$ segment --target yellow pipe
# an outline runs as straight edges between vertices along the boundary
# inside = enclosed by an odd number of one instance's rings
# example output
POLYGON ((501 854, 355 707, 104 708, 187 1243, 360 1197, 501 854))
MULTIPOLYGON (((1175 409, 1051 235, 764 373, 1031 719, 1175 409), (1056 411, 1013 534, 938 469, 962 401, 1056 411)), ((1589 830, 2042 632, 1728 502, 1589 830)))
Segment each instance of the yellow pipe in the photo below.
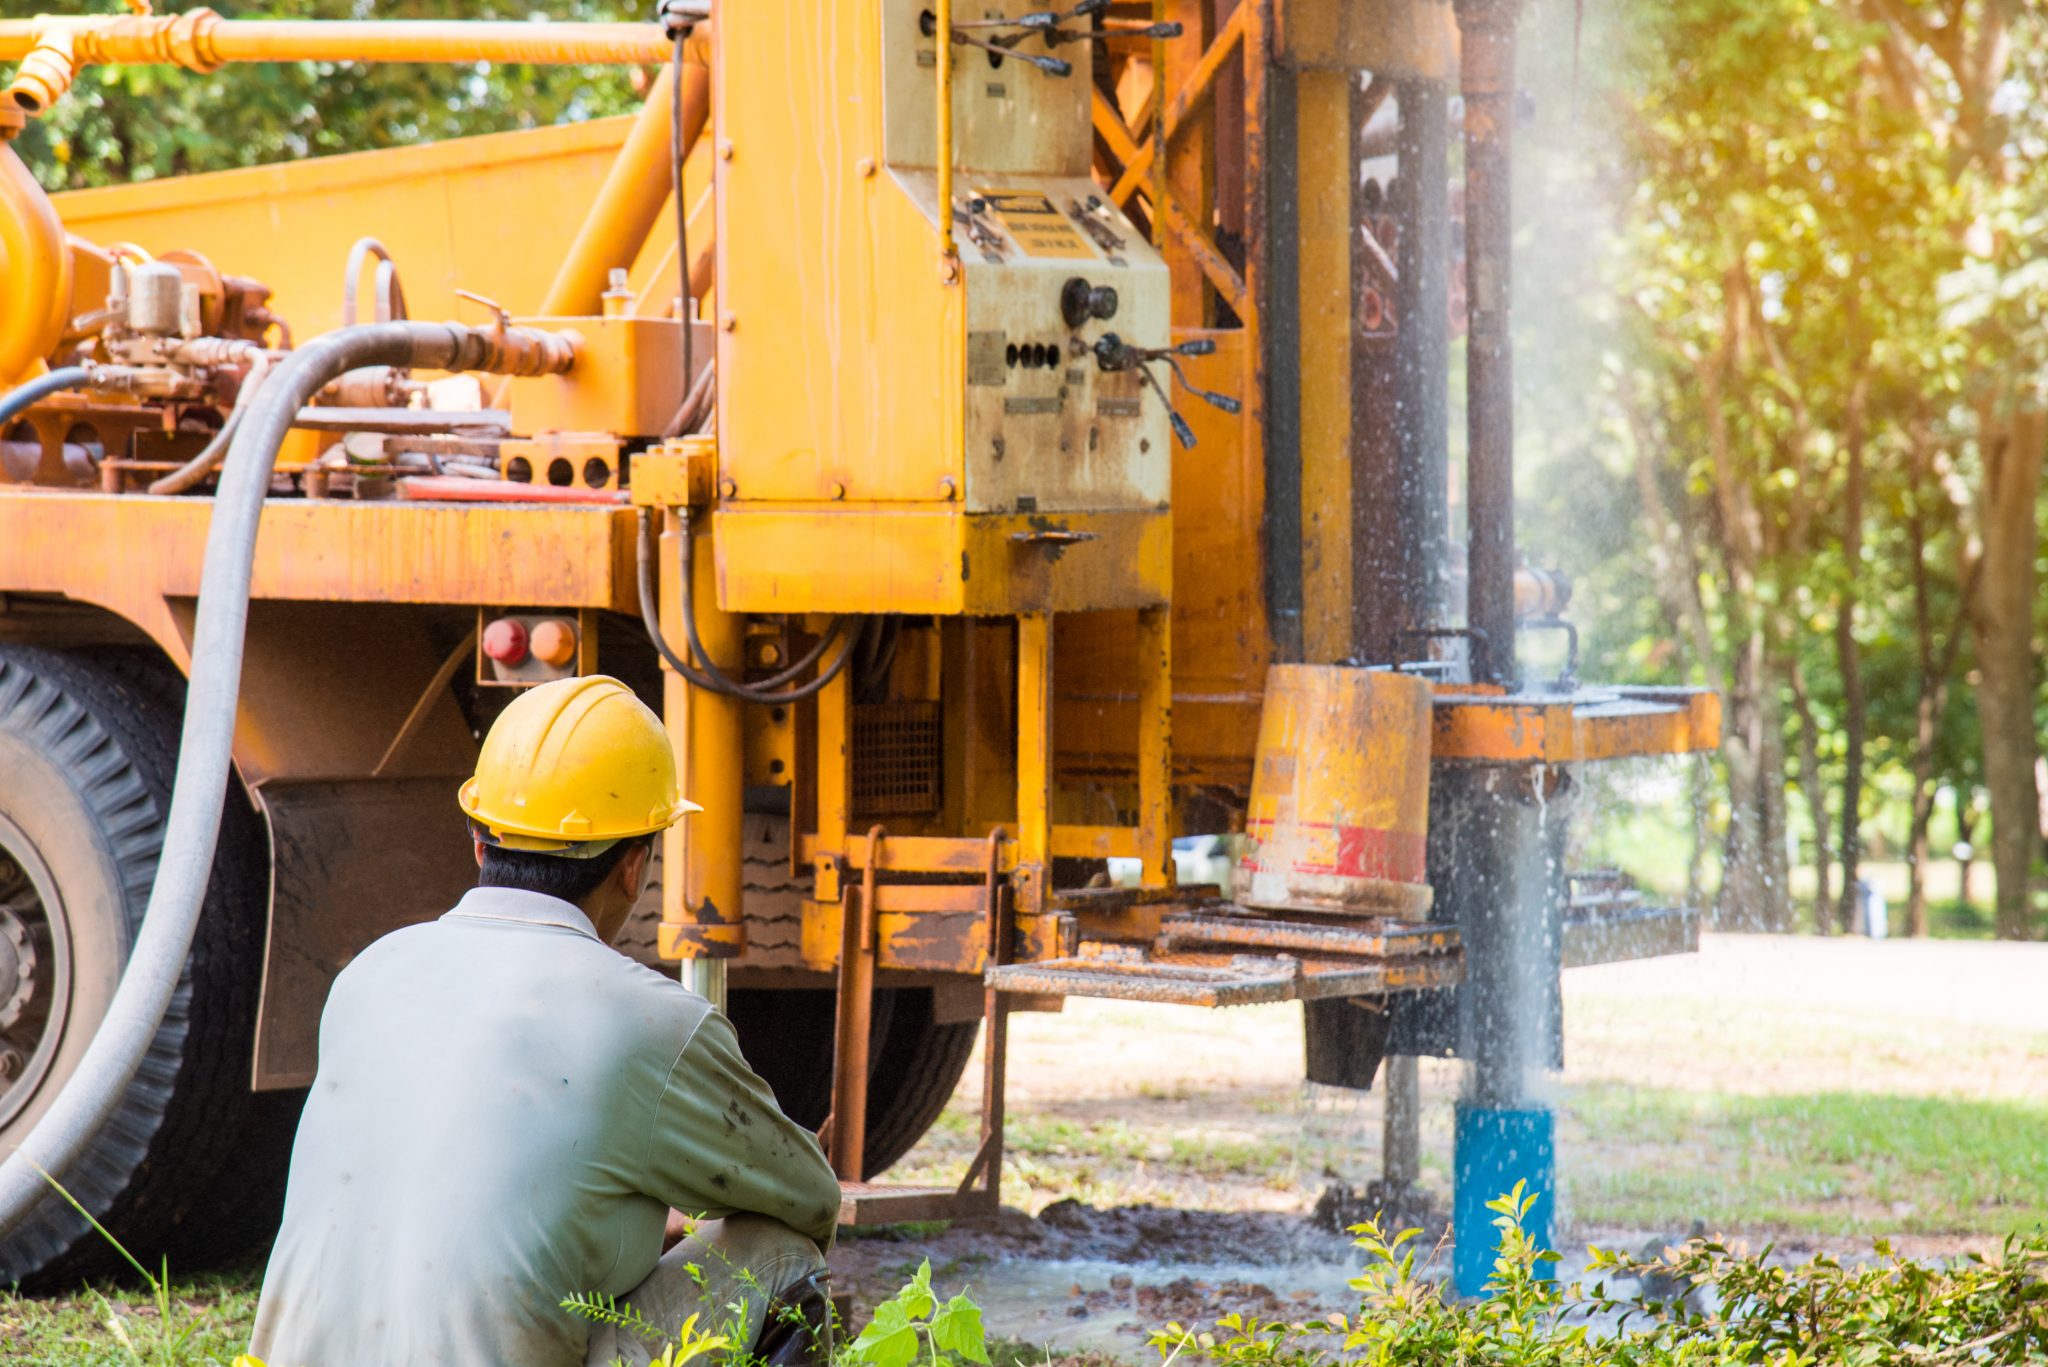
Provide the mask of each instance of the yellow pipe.
MULTIPOLYGON (((539 64, 657 64, 665 59, 669 45, 659 25, 632 23, 543 23, 512 21, 410 20, 342 21, 226 20, 204 8, 173 15, 38 16, 30 19, 0 20, 0 61, 21 61, 38 51, 65 52, 74 68, 94 64, 171 64, 202 72, 238 62, 346 61, 375 62, 491 62, 539 64)), ((51 82, 45 75, 31 96, 47 106, 51 82)))
MULTIPOLYGON (((689 792, 696 795, 709 821, 684 823, 684 863, 679 871, 685 892, 684 914, 705 933, 700 957, 731 958, 744 952, 746 926, 743 918, 745 757, 744 704, 737 699, 695 687, 688 689, 686 738, 680 756, 689 792)), ((716 607, 716 552, 708 533, 693 537, 692 593, 705 661, 738 678, 745 672, 745 618, 716 607)), ((706 448, 711 439, 698 438, 706 448)))
MULTIPOLYGON (((664 64, 650 87, 642 110, 614 162, 538 311, 543 316, 584 316, 597 314, 610 269, 631 266, 669 201, 673 179, 669 169, 673 69, 664 64)), ((709 107, 709 72, 700 62, 692 61, 685 66, 683 97, 685 156, 696 141, 709 107)))
POLYGON ((0 383, 14 383, 37 371, 61 339, 70 304, 73 265, 61 221, 47 196, 12 148, 0 144, 0 287, 0 375, 0 383))
POLYGON ((956 254, 953 226, 953 149, 954 135, 952 86, 952 0, 934 0, 935 8, 937 111, 937 180, 942 276, 950 280, 957 270, 954 261, 956 254))

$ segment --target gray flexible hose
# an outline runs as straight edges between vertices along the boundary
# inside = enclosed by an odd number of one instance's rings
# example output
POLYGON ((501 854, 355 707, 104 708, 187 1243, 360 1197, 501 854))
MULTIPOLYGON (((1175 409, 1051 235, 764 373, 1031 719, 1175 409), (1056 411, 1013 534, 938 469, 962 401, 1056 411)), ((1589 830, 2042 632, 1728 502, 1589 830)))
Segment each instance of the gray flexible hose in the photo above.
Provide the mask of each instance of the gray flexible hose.
POLYGON ((54 370, 7 393, 0 400, 0 425, 5 423, 49 395, 67 390, 85 387, 92 374, 86 367, 74 366, 54 370))
POLYGON ((200 484, 223 458, 244 413, 260 391, 268 376, 272 363, 267 355, 259 353, 245 378, 237 400, 221 428, 200 452, 179 468, 152 482, 147 491, 155 496, 182 493, 200 484))
POLYGON ((542 358, 509 356, 503 335, 451 324, 388 322, 344 329, 316 338, 281 362, 245 412, 220 473, 205 551, 177 773, 156 877, 132 954, 108 1011, 77 1069, 45 1115, 0 1166, 0 1239, 52 1193, 43 1173, 63 1176, 117 1107, 159 1028, 183 970, 209 881, 230 765, 257 532, 277 455, 302 406, 334 378, 354 368, 379 364, 448 370, 520 368, 531 374, 566 369, 574 357, 565 339, 546 338, 542 358))

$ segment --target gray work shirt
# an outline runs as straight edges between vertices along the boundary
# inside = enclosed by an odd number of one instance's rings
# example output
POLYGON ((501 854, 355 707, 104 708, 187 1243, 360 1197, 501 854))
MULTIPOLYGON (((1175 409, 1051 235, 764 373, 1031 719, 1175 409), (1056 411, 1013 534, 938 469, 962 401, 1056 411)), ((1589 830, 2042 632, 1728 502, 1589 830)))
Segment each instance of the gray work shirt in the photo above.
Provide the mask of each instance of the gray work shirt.
POLYGON ((766 1214, 826 1244, 836 1224, 840 1190, 815 1138, 782 1114, 771 1092, 742 1059, 732 1026, 701 997, 604 945, 577 907, 542 894, 476 888, 439 921, 403 929, 378 940, 337 977, 321 1021, 319 1063, 294 1146, 281 1230, 265 1277, 251 1351, 273 1367, 424 1367, 428 1364, 581 1367, 589 1325, 558 1307, 571 1292, 628 1293, 655 1268, 670 1207, 691 1215, 766 1214))

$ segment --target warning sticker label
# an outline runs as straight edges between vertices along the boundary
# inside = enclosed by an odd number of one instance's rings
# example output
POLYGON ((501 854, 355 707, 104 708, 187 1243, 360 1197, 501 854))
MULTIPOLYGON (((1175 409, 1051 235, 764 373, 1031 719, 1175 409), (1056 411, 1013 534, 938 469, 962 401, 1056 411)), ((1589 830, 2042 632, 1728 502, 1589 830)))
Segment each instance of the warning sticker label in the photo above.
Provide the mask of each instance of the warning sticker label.
POLYGON ((984 191, 980 195, 1025 255, 1044 258, 1067 258, 1094 259, 1095 253, 1069 220, 1046 195, 1038 192, 984 191))

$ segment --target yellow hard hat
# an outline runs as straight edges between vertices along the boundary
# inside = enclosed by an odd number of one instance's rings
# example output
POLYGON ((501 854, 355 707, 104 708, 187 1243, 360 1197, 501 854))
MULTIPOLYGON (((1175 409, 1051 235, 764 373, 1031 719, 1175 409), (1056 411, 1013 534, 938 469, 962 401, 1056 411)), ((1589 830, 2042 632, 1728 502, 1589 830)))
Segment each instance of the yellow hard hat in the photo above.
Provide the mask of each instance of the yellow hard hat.
POLYGON ((463 785, 458 798, 462 809, 494 842, 511 849, 556 853, 657 832, 698 807, 680 796, 673 748, 659 718, 617 679, 599 675, 558 680, 531 688, 511 703, 493 724, 483 742, 475 775, 463 785))

